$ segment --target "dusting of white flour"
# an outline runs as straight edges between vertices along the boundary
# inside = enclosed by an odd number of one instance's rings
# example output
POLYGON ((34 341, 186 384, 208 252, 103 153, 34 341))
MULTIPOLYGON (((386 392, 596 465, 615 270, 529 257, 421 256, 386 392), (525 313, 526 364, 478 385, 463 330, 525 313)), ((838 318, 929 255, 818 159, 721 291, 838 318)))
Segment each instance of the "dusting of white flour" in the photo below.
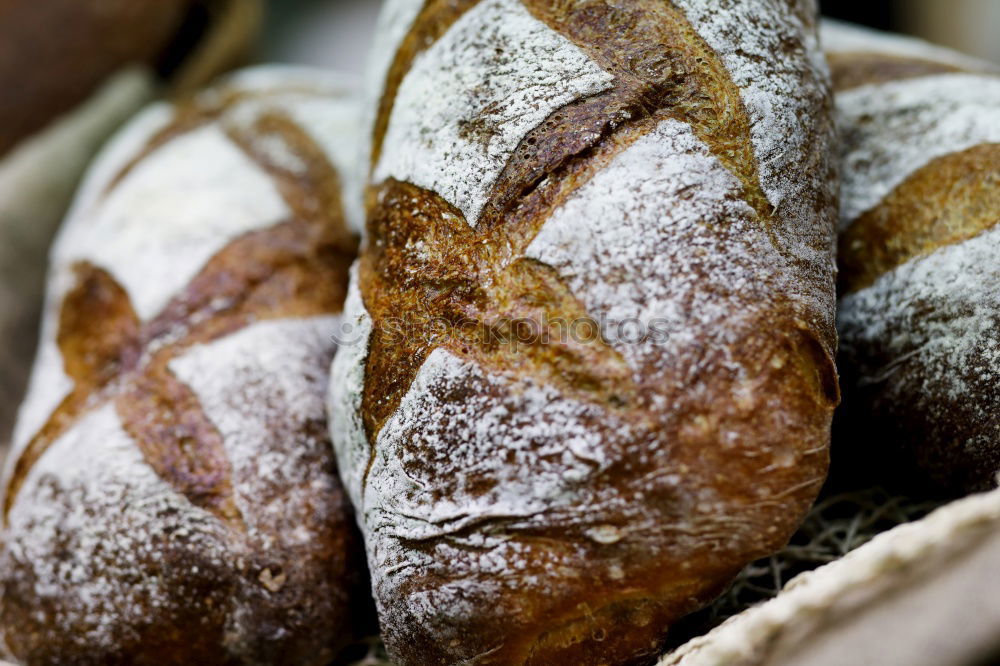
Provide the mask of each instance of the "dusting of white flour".
POLYGON ((772 206, 780 210, 795 234, 800 234, 815 224, 810 204, 825 173, 810 173, 811 151, 817 147, 808 144, 804 127, 811 122, 828 79, 828 72, 814 35, 781 0, 720 0, 712 3, 699 0, 674 0, 699 35, 718 53, 740 94, 750 120, 753 149, 758 162, 762 187, 772 206), (786 54, 783 45, 803 41, 803 47, 786 54))
POLYGON ((725 330, 724 321, 767 305, 767 286, 757 276, 783 261, 757 228, 753 210, 739 197, 741 185, 684 123, 668 119, 623 151, 556 210, 526 251, 526 255, 556 268, 593 316, 601 315, 616 330, 605 330, 605 337, 629 361, 636 372, 649 371, 653 366, 675 367, 677 355, 697 342, 725 330), (647 326, 656 320, 667 339, 637 341, 621 334, 629 320, 647 326), (728 227, 724 236, 710 225, 711 220, 726 220, 728 227), (705 290, 708 275, 717 289, 705 290), (682 196, 696 188, 698 197, 682 196))
MULTIPOLYGON (((1000 309, 1000 264, 995 260, 1000 253, 1000 228, 994 228, 963 242, 939 248, 932 254, 916 258, 882 275, 869 287, 842 298, 837 327, 851 349, 876 349, 894 361, 887 367, 860 366, 861 381, 888 382, 889 389, 904 391, 908 399, 921 401, 923 409, 937 409, 938 396, 948 401, 956 401, 979 390, 969 386, 965 378, 971 377, 987 386, 1000 386, 1000 330, 998 324, 1000 309), (893 377, 897 372, 904 380, 902 384, 893 377)), ((993 410, 993 404, 975 404, 977 410, 993 410)))
POLYGON ((842 177, 841 225, 845 228, 860 215, 878 204, 884 197, 916 171, 934 159, 987 142, 1000 142, 1000 77, 970 74, 944 74, 863 86, 840 93, 837 97, 838 124, 843 138, 841 146, 843 164, 842 177))
POLYGON ((381 158, 372 177, 376 183, 393 178, 432 190, 463 211, 470 225, 475 226, 492 185, 524 136, 558 108, 574 100, 609 89, 614 79, 575 45, 529 14, 519 0, 484 0, 461 17, 442 38, 418 55, 399 88, 384 140, 381 158))
MULTIPOLYGON (((156 473, 123 427, 113 403, 96 404, 51 445, 32 466, 12 506, 0 556, 5 575, 21 571, 24 596, 38 599, 35 619, 49 627, 75 627, 81 649, 118 647, 137 637, 129 634, 151 622, 150 614, 193 603, 186 595, 202 583, 207 590, 225 590, 229 579, 246 577, 256 591, 256 573, 242 570, 251 555, 309 546, 314 536, 302 527, 336 509, 315 499, 338 496, 329 453, 324 429, 327 376, 339 316, 257 322, 230 336, 190 349, 169 368, 197 394, 208 417, 222 434, 238 506, 248 529, 241 537, 217 516, 197 507, 156 473), (183 571, 182 562, 197 563, 183 571)), ((336 135, 347 131, 353 109, 322 75, 313 82, 314 94, 298 89, 286 91, 297 103, 283 100, 283 86, 301 86, 309 76, 276 76, 256 70, 254 86, 246 104, 156 147, 109 189, 113 180, 175 116, 171 107, 159 104, 142 113, 109 144, 90 171, 54 248, 42 336, 29 393, 19 416, 15 454, 8 458, 7 478, 18 455, 72 387, 56 342, 59 312, 66 293, 75 285, 71 264, 84 259, 108 271, 122 284, 141 318, 153 318, 217 252, 240 235, 279 223, 291 214, 271 180, 226 134, 226 123, 252 122, 253 116, 273 108, 297 109, 293 117, 337 166, 346 165, 354 148, 350 140, 336 150, 336 135), (320 100, 325 90, 334 98, 325 108, 320 100), (271 106, 258 100, 270 94, 271 106)), ((226 638, 240 645, 260 628, 254 623, 253 593, 240 588, 237 597, 209 600, 230 605, 226 638)), ((291 167, 290 156, 273 153, 274 158, 291 167)))
POLYGON ((365 367, 372 328, 372 320, 364 306, 358 285, 358 263, 352 265, 349 289, 343 311, 340 346, 332 364, 328 401, 328 417, 332 441, 338 457, 338 468, 354 507, 363 506, 363 480, 370 456, 370 449, 361 415, 361 410, 365 367))
POLYGON ((73 626, 81 633, 73 638, 83 646, 106 646, 128 637, 117 633, 130 626, 142 626, 147 608, 168 605, 171 596, 157 578, 148 576, 149 567, 135 562, 162 562, 158 543, 167 540, 202 553, 205 560, 221 567, 229 551, 224 529, 212 514, 192 506, 146 464, 136 445, 124 431, 114 407, 109 404, 88 414, 54 444, 29 472, 20 497, 10 512, 7 533, 19 536, 5 540, 4 563, 16 561, 29 568, 35 578, 34 591, 39 601, 36 620, 60 626, 73 626), (54 603, 56 616, 48 620, 42 613, 46 603, 54 603))

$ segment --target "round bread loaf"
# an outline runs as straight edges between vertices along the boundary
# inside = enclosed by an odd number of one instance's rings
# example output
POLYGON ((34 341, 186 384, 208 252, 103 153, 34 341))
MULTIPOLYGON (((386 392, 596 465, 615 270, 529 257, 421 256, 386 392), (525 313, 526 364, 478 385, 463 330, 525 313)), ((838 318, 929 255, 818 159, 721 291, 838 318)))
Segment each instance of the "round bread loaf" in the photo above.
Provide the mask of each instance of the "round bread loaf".
POLYGON ((247 72, 177 108, 162 104, 147 109, 113 140, 92 167, 53 251, 43 336, 27 399, 21 409, 6 472, 0 569, 0 634, 3 646, 17 659, 32 664, 327 664, 348 640, 369 604, 361 586, 365 571, 350 509, 336 475, 324 409, 327 373, 356 243, 344 217, 339 179, 354 157, 355 104, 345 86, 313 72, 267 67, 247 72))
POLYGON ((383 13, 372 65, 366 242, 344 310, 358 343, 342 347, 332 367, 331 410, 340 469, 363 526, 383 636, 398 664, 625 664, 655 655, 672 622, 715 596, 744 564, 783 545, 824 482, 832 411, 836 401, 833 252, 835 178, 829 157, 832 128, 827 69, 816 41, 813 2, 790 0, 580 2, 390 0, 383 13))
POLYGON ((914 40, 831 23, 822 32, 837 85, 836 104, 840 128, 843 184, 840 229, 839 324, 845 407, 837 427, 844 454, 868 467, 876 460, 885 480, 960 494, 995 487, 1000 466, 1000 362, 1000 215, 1000 71, 990 65, 914 40))

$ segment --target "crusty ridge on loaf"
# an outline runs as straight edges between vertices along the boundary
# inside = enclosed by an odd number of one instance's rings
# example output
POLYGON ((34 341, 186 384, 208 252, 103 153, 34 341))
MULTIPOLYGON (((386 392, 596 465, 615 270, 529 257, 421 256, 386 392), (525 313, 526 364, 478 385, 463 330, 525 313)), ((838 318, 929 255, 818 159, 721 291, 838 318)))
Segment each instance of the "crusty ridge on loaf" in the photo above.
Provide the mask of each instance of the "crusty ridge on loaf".
POLYGON ((341 471, 362 523, 384 637, 399 663, 604 663, 654 654, 671 622, 711 598, 745 562, 782 544, 824 480, 830 416, 835 400, 832 249, 835 206, 827 147, 831 131, 826 71, 816 47, 810 2, 726 2, 710 8, 696 2, 433 2, 390 5, 394 14, 416 16, 408 31, 385 25, 400 49, 379 80, 367 196, 367 239, 345 315, 361 334, 361 343, 334 361, 330 412, 351 426, 333 433, 341 471), (661 324, 665 339, 616 335, 622 321, 661 324))

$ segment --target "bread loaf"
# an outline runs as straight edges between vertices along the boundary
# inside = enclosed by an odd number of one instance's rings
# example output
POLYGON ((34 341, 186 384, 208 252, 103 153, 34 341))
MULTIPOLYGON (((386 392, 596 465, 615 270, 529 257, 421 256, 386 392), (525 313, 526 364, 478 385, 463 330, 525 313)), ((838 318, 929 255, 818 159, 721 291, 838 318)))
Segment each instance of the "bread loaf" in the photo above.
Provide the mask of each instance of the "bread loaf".
POLYGON ((4 647, 16 658, 32 664, 98 663, 215 664, 246 663, 326 664, 350 637, 367 604, 356 592, 364 575, 350 511, 337 477, 324 414, 326 376, 356 243, 345 221, 338 178, 353 158, 354 104, 345 85, 308 71, 266 68, 247 72, 177 108, 162 104, 146 110, 113 140, 92 168, 54 248, 43 334, 28 396, 21 409, 6 473, 0 563, 0 623, 4 647))
POLYGON ((816 40, 813 3, 788 0, 537 2, 533 0, 387 2, 374 55, 372 101, 366 241, 344 312, 360 342, 342 347, 334 361, 330 403, 340 470, 363 527, 383 636, 397 664, 628 664, 655 654, 672 622, 715 596, 744 564, 783 545, 824 481, 831 413, 836 402, 833 253, 835 202, 828 75, 816 40))
POLYGON ((144 3, 88 0, 32 2, 8 0, 0 2, 0 85, 5 92, 0 111, 0 462, 7 450, 16 409, 24 393, 37 338, 44 282, 46 252, 90 159, 113 132, 160 92, 189 94, 243 58, 257 30, 260 0, 170 0, 144 3))
POLYGON ((870 465, 877 454, 886 479, 961 493, 995 486, 1000 459, 1000 269, 996 258, 1000 239, 1000 101, 1000 73, 988 65, 917 41, 831 23, 823 31, 837 85, 837 109, 841 129, 843 186, 841 211, 839 324, 845 392, 843 454, 853 449, 870 465))

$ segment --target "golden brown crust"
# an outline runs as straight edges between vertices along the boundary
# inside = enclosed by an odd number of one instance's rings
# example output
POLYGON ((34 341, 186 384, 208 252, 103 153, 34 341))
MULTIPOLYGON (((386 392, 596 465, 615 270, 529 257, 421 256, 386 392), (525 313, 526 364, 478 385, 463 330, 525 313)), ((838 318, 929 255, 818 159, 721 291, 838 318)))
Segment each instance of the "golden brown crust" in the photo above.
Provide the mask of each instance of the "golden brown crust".
MULTIPOLYGON (((357 282, 372 327, 359 398, 369 458, 360 468, 359 511, 364 511, 385 640, 400 664, 567 664, 642 663, 656 654, 671 623, 709 601, 745 563, 782 545, 825 478, 830 417, 839 396, 833 359, 832 294, 829 228, 833 211, 825 151, 810 154, 819 186, 804 197, 816 237, 791 239, 781 227, 794 215, 769 203, 755 152, 754 121, 724 60, 673 3, 590 0, 571 3, 523 1, 524 8, 614 78, 609 88, 559 107, 523 136, 487 192, 481 216, 471 221, 439 192, 391 177, 368 187, 368 235, 357 282), (696 329, 697 344, 639 362, 603 337, 566 337, 545 323, 597 320, 567 273, 526 254, 555 213, 630 149, 673 122, 686 128, 726 175, 740 209, 702 208, 690 236, 708 235, 703 256, 692 246, 676 252, 692 275, 701 275, 710 302, 725 302, 735 285, 717 283, 708 255, 717 241, 731 263, 762 261, 762 253, 790 263, 796 279, 814 280, 827 300, 818 305, 789 294, 765 265, 742 287, 746 307, 728 314, 719 328, 696 329), (543 449, 558 460, 573 439, 585 448, 594 434, 598 472, 586 479, 579 504, 530 510, 512 501, 493 504, 505 459, 515 482, 534 473, 518 458, 543 449), (443 351, 461 370, 429 386, 418 382, 443 351), (790 257, 809 242, 825 253, 821 268, 790 257), (569 401, 580 408, 579 423, 556 418, 569 401), (480 446, 496 461, 458 463, 480 446), (398 462, 404 481, 379 478, 398 462), (535 414, 527 410, 528 394, 548 406, 535 414), (535 326, 525 339, 512 326, 535 326), (413 503, 393 501, 412 492, 413 503)), ((375 122, 372 167, 377 167, 393 104, 416 53, 428 50, 470 5, 429 2, 409 32, 389 74, 375 122)), ((828 98, 815 80, 808 115, 787 129, 807 135, 808 146, 824 145, 830 125, 828 98)), ((458 126, 460 141, 489 146, 505 131, 489 108, 458 126)), ((703 292, 683 291, 670 302, 679 312, 700 314, 703 292)), ((628 246, 640 265, 662 261, 651 238, 648 247, 628 246)), ((782 46, 784 57, 801 56, 804 46, 793 38, 782 46)), ((641 196, 622 181, 619 200, 641 196)), ((674 200, 655 201, 669 221, 674 200)), ((513 59, 498 55, 499 69, 516 69, 513 59)), ((677 199, 704 195, 692 187, 677 199)))
MULTIPOLYGON (((296 464, 308 469, 302 488, 264 488, 252 499, 261 506, 280 505, 288 492, 312 493, 307 515, 282 516, 280 522, 247 524, 235 498, 233 471, 221 434, 193 389, 178 378, 170 364, 196 346, 225 339, 258 322, 340 313, 357 242, 344 223, 339 177, 323 151, 306 132, 281 111, 262 112, 252 126, 228 128, 229 138, 254 164, 271 176, 291 215, 274 226, 242 235, 214 255, 160 314, 144 322, 134 312, 129 295, 108 271, 84 261, 75 265, 75 284, 62 301, 56 341, 73 390, 14 461, 3 508, 5 525, 33 467, 61 436, 104 405, 110 405, 147 465, 177 493, 219 520, 214 532, 241 553, 239 562, 220 561, 217 555, 157 527, 153 513, 139 536, 151 542, 129 557, 128 570, 156 583, 166 597, 144 609, 143 622, 121 624, 112 644, 80 646, 78 638, 95 629, 75 613, 77 600, 68 591, 65 598, 39 600, 37 589, 56 582, 36 579, 35 562, 17 560, 17 551, 2 552, 2 623, 10 650, 32 663, 246 663, 326 664, 363 622, 364 606, 356 607, 363 571, 349 508, 335 477, 325 420, 302 421, 286 446, 295 448, 296 464), (237 621, 253 629, 234 638, 232 612, 236 604, 248 609, 237 621), (273 157, 276 144, 294 158, 294 170, 273 157), (303 544, 284 537, 293 530, 304 530, 311 538, 303 544), (67 626, 68 618, 79 618, 80 626, 67 626)), ((190 120, 218 118, 227 105, 200 108, 195 101, 142 154, 140 161, 166 142, 200 126, 190 120)), ((120 590, 134 583, 111 569, 87 574, 111 582, 105 589, 109 617, 116 617, 114 605, 131 603, 120 590)), ((97 510, 65 490, 46 498, 53 512, 66 515, 97 510)), ((97 513, 87 519, 94 526, 114 524, 115 517, 97 513)), ((58 537, 72 543, 81 538, 68 523, 58 537)), ((14 543, 31 536, 7 532, 14 543)), ((96 566, 85 559, 78 566, 96 566)))
POLYGON ((44 127, 51 119, 69 110, 88 95, 103 79, 128 63, 153 64, 177 30, 193 0, 163 0, 137 3, 126 0, 51 0, 44 2, 5 0, 0 3, 0 89, 4 90, 4 103, 0 108, 0 156, 20 139, 44 127))
POLYGON ((1000 162, 1000 144, 981 144, 971 148, 933 160, 910 176, 875 207, 855 220, 839 238, 840 294, 846 295, 871 285, 882 275, 918 256, 927 255, 944 246, 962 242, 998 224, 997 212, 1000 208, 1000 172, 996 167, 1000 162))
MULTIPOLYGON (((748 323, 747 330, 733 333, 748 357, 760 360, 748 370, 756 391, 742 400, 732 400, 746 388, 732 378, 700 378, 699 390, 671 395, 676 413, 660 414, 638 401, 609 411, 635 425, 629 439, 615 444, 633 452, 633 459, 604 471, 595 492, 614 487, 631 509, 602 517, 629 537, 612 544, 581 542, 573 516, 551 516, 543 527, 511 529, 519 521, 493 521, 492 530, 512 533, 511 540, 521 545, 517 577, 499 584, 501 590, 462 625, 462 645, 442 645, 434 629, 417 624, 383 626, 384 635, 396 658, 405 664, 452 663, 458 655, 478 655, 483 664, 582 665, 646 663, 659 652, 669 625, 716 597, 745 563, 769 553, 784 540, 790 517, 805 513, 826 476, 829 417, 838 395, 831 357, 809 330, 797 330, 780 315, 748 323), (640 447, 632 438, 668 445, 673 456, 669 467, 685 476, 685 484, 714 488, 713 503, 730 508, 713 516, 699 514, 696 497, 677 489, 652 491, 638 480, 665 473, 660 460, 638 461, 640 447), (520 581, 544 579, 558 592, 550 597, 526 595, 520 581), (740 447, 721 451, 717 440, 722 432, 739 433, 740 447), (798 448, 806 450, 793 467, 782 468, 782 458, 798 456, 798 448), (747 486, 731 483, 734 478, 758 478, 760 485, 747 486), (761 455, 772 461, 774 469, 761 469, 761 455), (608 562, 621 562, 621 569, 609 574, 608 562), (781 322, 782 332, 775 335, 775 322, 781 322), (553 565, 569 561, 569 569, 553 565)), ((418 598, 442 584, 434 571, 409 576, 394 604, 411 595, 418 598)), ((699 361, 705 367, 714 367, 721 359, 711 352, 699 361)), ((406 547, 433 552, 433 544, 412 540, 406 547)), ((676 382, 694 369, 680 366, 676 382)), ((622 440, 617 433, 607 430, 608 441, 622 440)), ((465 484, 475 485, 474 475, 465 484)))
POLYGON ((517 321, 573 321, 589 317, 583 307, 549 267, 529 259, 519 259, 510 264, 503 260, 511 245, 506 228, 488 235, 476 233, 456 210, 432 192, 390 180, 377 194, 381 204, 369 214, 370 251, 363 256, 360 275, 365 302, 374 322, 364 394, 363 413, 370 438, 375 439, 386 419, 395 412, 430 350, 441 346, 488 367, 521 374, 541 376, 570 393, 587 393, 591 399, 622 405, 634 391, 628 370, 619 354, 598 338, 581 342, 554 338, 546 343, 541 335, 514 355, 509 344, 518 334, 508 328, 517 321))

